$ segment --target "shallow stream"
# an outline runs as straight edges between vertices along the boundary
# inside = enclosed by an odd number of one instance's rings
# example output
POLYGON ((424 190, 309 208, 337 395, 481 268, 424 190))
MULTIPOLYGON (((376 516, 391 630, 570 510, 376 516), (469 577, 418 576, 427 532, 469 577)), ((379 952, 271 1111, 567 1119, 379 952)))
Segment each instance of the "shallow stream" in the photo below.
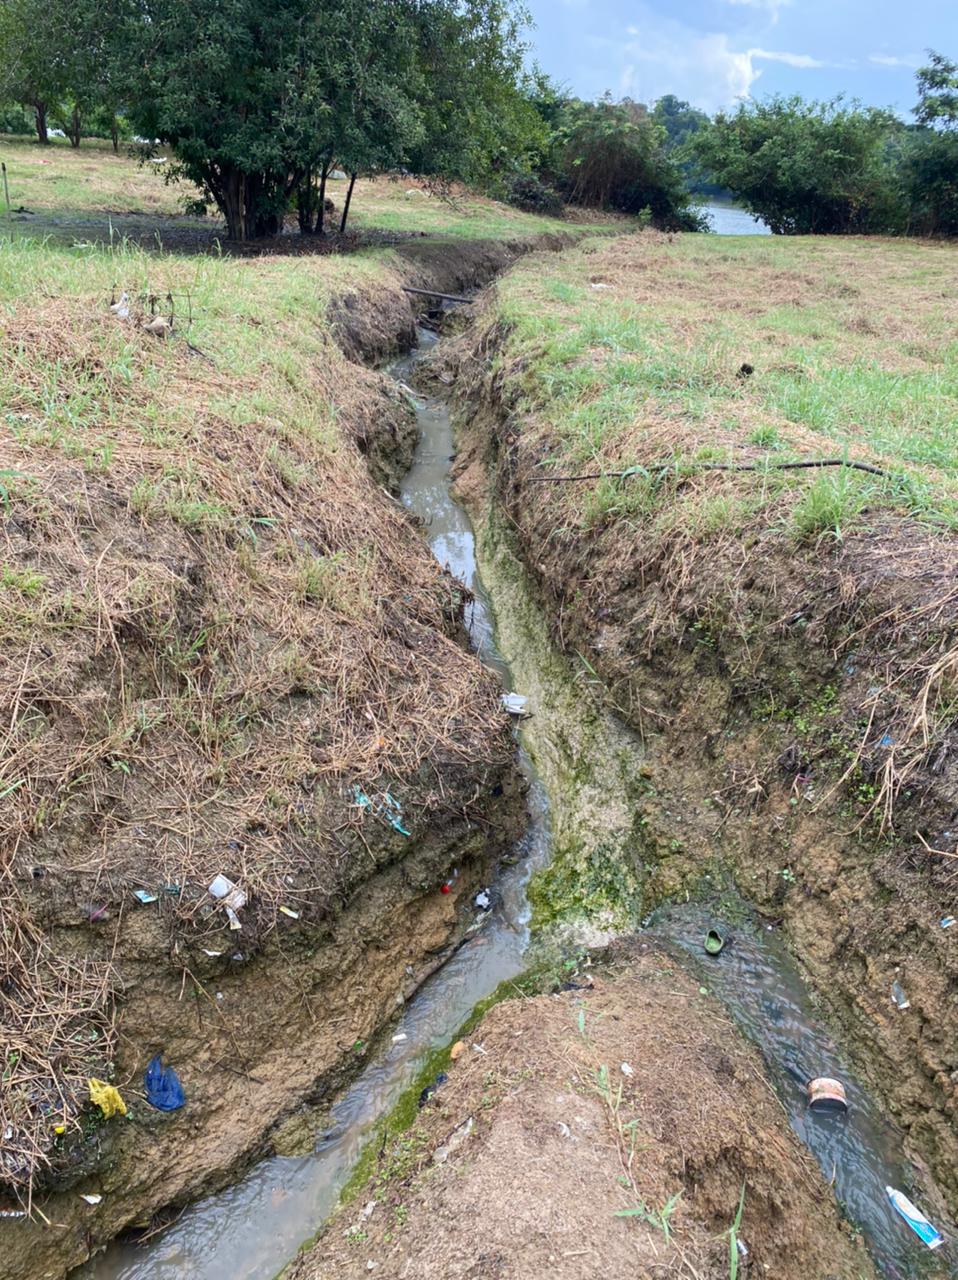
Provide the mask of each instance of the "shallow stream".
MULTIPOLYGON (((896 1280, 914 1280, 919 1276, 958 1276, 958 1268, 947 1244, 937 1257, 918 1241, 886 1201, 886 1184, 905 1191, 921 1207, 921 1191, 916 1172, 902 1157, 902 1137, 847 1066, 847 1057, 826 1029, 796 965, 777 930, 762 925, 726 926, 699 907, 676 907, 657 912, 648 931, 669 941, 676 955, 727 1008, 743 1032, 759 1050, 794 1131, 813 1154, 849 1220, 859 1228, 881 1273, 896 1280), (811 1112, 798 1078, 837 1077, 845 1085, 849 1109, 848 1118, 811 1112), (706 929, 718 926, 728 943, 716 958, 706 956, 702 944, 706 929)), ((957 1239, 955 1230, 938 1215, 929 1214, 947 1239, 957 1239)))
MULTIPOLYGON (((478 1003, 523 970, 530 937, 529 878, 548 863, 553 851, 597 840, 611 855, 632 837, 630 794, 641 756, 639 745, 553 650, 544 620, 530 600, 522 572, 494 529, 483 530, 483 568, 499 609, 499 628, 477 565, 476 542, 470 520, 449 490, 454 437, 446 404, 414 393, 422 436, 401 494, 405 505, 421 518, 432 551, 475 595, 466 617, 475 650, 511 690, 514 675, 534 714, 520 733, 519 762, 529 784, 530 825, 495 888, 495 907, 462 947, 409 1001, 387 1041, 333 1108, 327 1130, 317 1135, 315 1152, 299 1158, 266 1158, 233 1187, 188 1207, 177 1223, 145 1244, 116 1244, 74 1274, 87 1280, 272 1280, 328 1218, 364 1148, 432 1052, 448 1044, 478 1003)), ((793 1128, 815 1155, 851 1219, 861 1228, 883 1273, 895 1280, 911 1280, 920 1275, 958 1275, 953 1263, 933 1260, 884 1201, 885 1183, 909 1189, 909 1171, 900 1165, 898 1136, 843 1065, 838 1047, 824 1032, 798 971, 775 934, 741 929, 717 961, 705 961, 700 946, 705 917, 692 908, 663 913, 652 926, 730 1009, 747 1035, 761 1048, 793 1128), (847 1083, 852 1112, 847 1124, 809 1115, 789 1065, 812 1074, 835 1074, 847 1083)), ((410 380, 416 362, 436 337, 422 330, 420 351, 396 362, 391 371, 401 383, 410 380)))
MULTIPOLYGON (((478 930, 411 998, 387 1041, 333 1108, 328 1131, 317 1136, 315 1153, 299 1158, 274 1157, 264 1160, 236 1185, 192 1205, 169 1230, 142 1245, 117 1243, 74 1274, 78 1280, 272 1280, 332 1213, 341 1191, 364 1148, 433 1051, 447 1045, 478 1004, 506 980, 521 974, 530 934, 526 887, 532 872, 546 863, 551 845, 547 798, 525 751, 520 744, 518 762, 529 783, 529 825, 515 852, 515 864, 505 869, 495 886, 495 905, 478 930)), ((511 688, 510 671, 495 644, 493 612, 477 571, 472 531, 466 512, 451 498, 449 477, 453 445, 450 415, 443 402, 415 397, 422 435, 415 459, 401 490, 404 504, 424 521, 425 534, 435 555, 475 594, 466 616, 472 642, 484 662, 500 674, 505 688, 511 688)), ((435 334, 422 330, 419 351, 396 362, 391 371, 401 382, 410 377, 416 360, 435 340, 435 334)))

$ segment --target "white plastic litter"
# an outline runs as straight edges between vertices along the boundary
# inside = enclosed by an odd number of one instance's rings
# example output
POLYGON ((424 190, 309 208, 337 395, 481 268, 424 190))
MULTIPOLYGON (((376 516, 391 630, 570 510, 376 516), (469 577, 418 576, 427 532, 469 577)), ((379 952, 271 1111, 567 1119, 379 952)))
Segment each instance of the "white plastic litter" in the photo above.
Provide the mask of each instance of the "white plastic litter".
POLYGON ((502 694, 501 701, 502 705, 509 714, 517 716, 522 716, 526 714, 526 709, 529 697, 515 693, 502 694))
POLYGON ((904 990, 898 981, 894 981, 891 990, 891 997, 893 1002, 901 1012, 910 1008, 910 1003, 904 990))
POLYGON ((483 888, 476 896, 474 900, 475 905, 479 910, 488 911, 491 907, 491 898, 489 892, 483 888))
POLYGON ((634 1070, 630 1064, 626 1063, 622 1063, 620 1069, 623 1075, 630 1077, 634 1075, 634 1070))
POLYGON ((216 876, 209 886, 209 891, 212 896, 222 901, 229 919, 230 929, 239 931, 242 927, 237 912, 247 904, 247 895, 241 888, 221 873, 216 876))
POLYGON ((433 1158, 435 1163, 444 1163, 473 1133, 475 1126, 474 1118, 470 1116, 466 1121, 459 1125, 447 1139, 445 1143, 435 1151, 433 1158))
POLYGON ((292 919, 299 919, 301 914, 284 905, 280 905, 279 911, 286 916, 292 919))
POLYGON ((84 1201, 93 1206, 98 1205, 103 1199, 102 1195, 90 1194, 81 1194, 81 1197, 84 1201))

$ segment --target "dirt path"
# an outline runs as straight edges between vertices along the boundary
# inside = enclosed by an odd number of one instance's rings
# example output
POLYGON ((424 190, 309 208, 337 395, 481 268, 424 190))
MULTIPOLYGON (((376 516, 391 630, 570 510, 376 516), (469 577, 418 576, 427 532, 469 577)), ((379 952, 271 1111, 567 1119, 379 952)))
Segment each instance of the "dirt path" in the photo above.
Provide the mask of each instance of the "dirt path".
POLYGON ((730 1275, 730 1231, 745 1187, 739 1236, 748 1251, 749 1273, 784 1280, 865 1280, 875 1273, 839 1215, 816 1166, 789 1129, 756 1056, 714 1004, 668 956, 644 945, 614 962, 608 974, 576 978, 578 989, 497 1004, 469 1037, 410 1130, 381 1154, 377 1172, 286 1276, 286 1280, 345 1280, 372 1275, 388 1280, 492 1280, 574 1280, 602 1276, 726 1278, 730 1275))

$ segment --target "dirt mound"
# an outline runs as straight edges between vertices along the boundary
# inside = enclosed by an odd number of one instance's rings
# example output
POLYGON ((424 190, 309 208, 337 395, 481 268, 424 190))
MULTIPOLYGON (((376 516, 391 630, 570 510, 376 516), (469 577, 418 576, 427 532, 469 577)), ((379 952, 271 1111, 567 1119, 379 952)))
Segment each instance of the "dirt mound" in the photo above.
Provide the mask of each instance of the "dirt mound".
POLYGON ((788 1280, 863 1280, 874 1275, 869 1260, 838 1217, 820 1173, 786 1125, 757 1058, 711 1001, 664 954, 644 949, 624 957, 588 989, 501 1003, 475 1029, 412 1128, 380 1156, 378 1172, 287 1275, 287 1280, 346 1280, 350 1277, 507 1277, 511 1280, 629 1275, 651 1277, 728 1278, 732 1252, 741 1270, 788 1280))

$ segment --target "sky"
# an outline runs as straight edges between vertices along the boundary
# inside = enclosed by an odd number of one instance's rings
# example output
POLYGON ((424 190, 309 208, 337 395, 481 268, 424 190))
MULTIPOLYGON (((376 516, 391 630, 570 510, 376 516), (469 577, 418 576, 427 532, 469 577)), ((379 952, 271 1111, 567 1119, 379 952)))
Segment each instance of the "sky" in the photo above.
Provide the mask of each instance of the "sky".
POLYGON ((754 0, 526 0, 535 24, 531 37, 535 59, 544 70, 579 96, 592 99, 607 91, 648 103, 670 92, 711 113, 746 97, 759 98, 774 93, 798 93, 807 98, 830 98, 841 92, 871 105, 890 106, 907 118, 916 101, 914 72, 929 47, 958 60, 958 0, 754 0))

